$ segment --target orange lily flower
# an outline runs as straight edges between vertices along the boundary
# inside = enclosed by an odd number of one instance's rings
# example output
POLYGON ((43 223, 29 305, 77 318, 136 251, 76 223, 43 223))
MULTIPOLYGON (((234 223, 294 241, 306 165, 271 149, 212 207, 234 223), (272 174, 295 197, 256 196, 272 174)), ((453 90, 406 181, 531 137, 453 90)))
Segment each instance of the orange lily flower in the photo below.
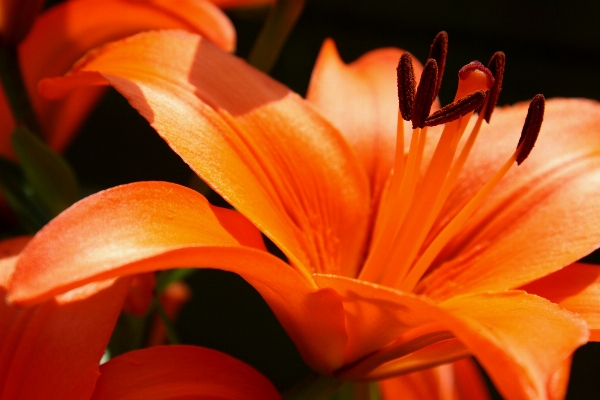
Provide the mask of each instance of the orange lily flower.
MULTIPOLYGON (((159 29, 181 29, 201 34, 226 51, 233 51, 235 44, 235 31, 229 19, 217 6, 206 0, 70 0, 52 7, 38 16, 29 33, 18 47, 19 59, 26 88, 48 144, 56 150, 63 150, 103 92, 101 89, 76 91, 60 102, 45 101, 37 92, 37 84, 43 78, 64 75, 76 60, 95 47, 144 31, 159 29)), ((15 124, 0 84, 0 116, 4 116, 0 125, 0 156, 14 158, 10 144, 10 136, 15 124)), ((228 5, 233 6, 252 4, 252 0, 239 0, 228 5)), ((14 3, 14 1, 3 1, 2 4, 14 3)))
MULTIPOLYGON (((4 301, 0 302, 0 399, 48 399, 67 398, 76 400, 145 398, 170 399, 179 396, 188 396, 201 399, 281 399, 279 393, 267 379, 251 367, 223 353, 195 346, 162 346, 126 353, 99 365, 126 295, 130 278, 93 283, 68 292, 27 309, 16 309, 9 306, 4 301)), ((0 294, 4 300, 8 280, 13 270, 20 250, 29 239, 18 238, 0 242, 0 294)))
MULTIPOLYGON (((599 272, 579 280, 577 264, 561 270, 569 279, 552 279, 552 274, 596 249, 600 243, 600 184, 600 105, 589 100, 549 100, 540 137, 530 157, 520 167, 513 166, 523 147, 513 150, 527 113, 526 103, 495 110, 489 126, 471 121, 466 132, 481 130, 465 164, 457 149, 469 148, 471 141, 458 141, 472 111, 442 127, 415 130, 404 155, 403 120, 396 126, 397 105, 395 68, 402 51, 391 49, 372 52, 348 66, 340 62, 331 42, 326 43, 317 63, 309 96, 313 104, 196 35, 183 32, 146 33, 104 47, 80 61, 66 77, 47 80, 39 87, 45 96, 58 97, 85 85, 110 85, 125 96, 193 170, 280 247, 289 260, 288 264, 260 249, 256 229, 235 214, 209 205, 199 193, 170 183, 150 182, 121 186, 88 197, 64 212, 37 234, 21 254, 10 285, 9 298, 14 304, 31 305, 90 282, 155 270, 187 266, 217 268, 238 273, 263 296, 307 362, 317 372, 347 380, 376 380, 450 362, 473 354, 505 397, 516 399, 548 398, 559 394, 572 352, 598 331, 599 298, 589 295, 597 289, 599 272), (557 283, 565 288, 561 299, 539 297, 522 289, 534 281, 536 294, 554 293, 557 283), (392 191, 409 184, 410 190, 399 196, 392 191), (394 183, 402 174, 409 177, 407 184, 394 183), (396 234, 379 234, 393 228, 396 234)), ((464 80, 459 99, 471 92, 467 85, 487 89, 490 75, 478 68, 464 80)), ((540 122, 539 113, 526 123, 540 122)))

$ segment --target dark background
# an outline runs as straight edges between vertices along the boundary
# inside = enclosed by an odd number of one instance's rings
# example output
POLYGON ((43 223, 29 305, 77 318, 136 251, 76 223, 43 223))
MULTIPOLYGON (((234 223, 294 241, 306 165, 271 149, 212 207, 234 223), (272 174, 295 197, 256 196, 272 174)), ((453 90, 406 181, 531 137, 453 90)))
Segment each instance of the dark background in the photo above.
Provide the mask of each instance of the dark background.
MULTIPOLYGON (((440 96, 443 105, 452 99, 456 86, 456 73, 461 66, 476 59, 486 63, 493 52, 501 50, 507 54, 507 68, 499 104, 510 104, 542 93, 547 97, 585 97, 600 100, 600 2, 545 0, 523 1, 462 1, 308 0, 305 10, 273 71, 273 76, 301 94, 306 90, 311 70, 322 42, 327 36, 334 39, 344 60, 348 62, 374 48, 392 46, 404 48, 423 61, 427 56, 430 42, 438 31, 446 30, 450 37, 448 63, 440 96)), ((223 350, 254 365, 274 381, 281 390, 287 388, 309 372, 266 305, 252 288, 235 275, 216 271, 200 270, 188 280, 194 288, 194 299, 183 311, 179 331, 185 342, 205 345, 223 350)), ((90 191, 139 180, 166 180, 183 184, 188 182, 190 171, 120 96, 111 91, 100 105, 66 153, 81 180, 90 191)), ((576 352, 568 399, 596 398, 600 392, 600 345, 588 344, 576 352)), ((246 56, 267 13, 263 10, 229 12, 238 32, 238 55, 246 56)))

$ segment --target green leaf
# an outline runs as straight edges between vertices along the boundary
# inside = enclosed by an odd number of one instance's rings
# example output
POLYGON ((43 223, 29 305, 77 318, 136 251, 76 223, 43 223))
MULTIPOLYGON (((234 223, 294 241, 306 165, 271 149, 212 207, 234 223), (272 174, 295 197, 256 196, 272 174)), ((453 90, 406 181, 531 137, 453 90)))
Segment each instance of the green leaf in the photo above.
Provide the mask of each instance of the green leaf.
POLYGON ((44 210, 52 217, 57 215, 79 199, 79 186, 72 170, 65 160, 51 149, 25 127, 19 126, 12 132, 12 142, 13 148, 21 163, 25 177, 31 186, 34 196, 44 210))
POLYGON ((27 182, 21 168, 15 164, 1 157, 0 158, 0 190, 8 204, 17 216, 23 228, 30 233, 34 233, 49 221, 49 217, 39 206, 33 197, 31 187, 27 182))

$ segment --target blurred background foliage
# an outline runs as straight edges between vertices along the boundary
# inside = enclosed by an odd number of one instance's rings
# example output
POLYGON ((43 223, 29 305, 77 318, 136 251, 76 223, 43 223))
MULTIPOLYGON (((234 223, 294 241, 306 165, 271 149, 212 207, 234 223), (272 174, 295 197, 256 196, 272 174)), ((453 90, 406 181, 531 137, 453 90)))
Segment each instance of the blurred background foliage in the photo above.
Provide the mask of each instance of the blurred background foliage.
MULTIPOLYGON (((430 42, 438 31, 445 30, 450 36, 448 62, 440 97, 443 105, 450 102, 454 95, 459 67, 473 60, 488 61, 493 52, 501 50, 507 54, 507 68, 499 104, 503 105, 531 99, 538 92, 548 97, 585 97, 600 100, 600 2, 595 0, 463 1, 432 0, 420 1, 384 0, 307 0, 306 7, 272 72, 275 78, 301 94, 305 93, 313 65, 323 40, 328 37, 334 39, 344 60, 349 63, 365 52, 380 47, 393 46, 407 49, 423 62, 428 53, 430 42)), ((309 373, 292 344, 258 294, 237 275, 217 271, 200 270, 187 279, 194 289, 194 298, 183 310, 177 327, 183 342, 204 345, 222 350, 250 363, 267 375, 281 389, 286 389, 309 373)), ((65 153, 88 193, 120 184, 143 180, 166 180, 186 185, 192 173, 136 112, 116 92, 109 92, 65 153)), ((595 398, 600 392, 600 346, 591 343, 576 352, 568 399, 595 398)), ((229 12, 238 32, 237 54, 246 57, 267 14, 267 9, 249 9, 229 12)))

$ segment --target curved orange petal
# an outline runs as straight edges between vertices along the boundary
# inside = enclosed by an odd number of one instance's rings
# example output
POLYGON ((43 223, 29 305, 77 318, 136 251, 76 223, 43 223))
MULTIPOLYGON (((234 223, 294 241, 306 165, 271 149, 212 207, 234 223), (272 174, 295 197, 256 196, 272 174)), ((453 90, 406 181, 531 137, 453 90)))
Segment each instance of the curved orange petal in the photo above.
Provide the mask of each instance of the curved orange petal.
POLYGON ((503 395, 512 399, 524 399, 545 398, 552 394, 548 390, 561 386, 553 384, 557 372, 578 346, 586 342, 589 334, 586 323, 576 315, 542 298, 517 291, 478 294, 456 297, 436 305, 424 298, 377 285, 347 278, 321 275, 314 278, 318 285, 335 289, 343 299, 349 340, 347 352, 354 346, 368 353, 355 354, 364 358, 336 374, 345 379, 375 379, 455 360, 468 354, 459 346, 460 342, 483 365, 503 395))
POLYGON ((344 277, 316 274, 313 279, 320 288, 332 288, 341 296, 345 314, 345 321, 348 338, 345 354, 345 365, 351 364, 379 350, 393 340, 412 329, 427 324, 433 320, 428 313, 430 306, 425 299, 419 298, 411 294, 404 294, 382 286, 344 277))
MULTIPOLYGON (((210 206, 204 197, 190 189, 173 184, 160 182, 146 182, 121 186, 98 193, 83 200, 68 209, 43 228, 32 240, 21 255, 10 285, 10 301, 19 304, 30 304, 47 299, 54 295, 90 282, 170 268, 189 267, 215 268, 239 274, 261 294, 297 346, 305 361, 317 371, 328 372, 341 366, 346 338, 343 309, 338 295, 332 289, 319 290, 311 280, 277 258, 264 251, 241 245, 220 223, 220 217, 224 212, 232 223, 232 211, 210 206)), ((260 233, 237 213, 239 222, 236 226, 238 237, 249 237, 260 233)))
POLYGON ((67 72, 74 62, 90 50, 103 44, 130 36, 139 32, 158 29, 182 29, 201 34, 227 51, 231 51, 235 44, 235 31, 229 19, 213 4, 202 0, 81 0, 65 2, 53 7, 38 17, 30 33, 19 47, 20 62, 26 86, 45 135, 50 146, 58 150, 64 148, 102 92, 95 90, 83 90, 75 92, 61 102, 48 102, 37 94, 37 84, 43 78, 62 75, 67 72))
POLYGON ((556 382, 562 380, 558 375, 564 376, 564 366, 576 349, 587 341, 589 333, 585 322, 575 314, 569 312, 544 299, 517 290, 498 293, 486 293, 453 298, 441 304, 442 308, 449 312, 448 325, 456 336, 469 348, 491 377, 501 394, 507 398, 518 399, 556 398, 565 386, 556 382))
POLYGON ((0 254, 13 254, 0 260, 0 353, 0 398, 23 399, 89 398, 96 382, 99 362, 105 349, 122 306, 129 284, 129 280, 108 281, 91 284, 74 290, 30 308, 20 309, 9 306, 4 301, 8 279, 18 257, 15 253, 28 240, 20 238, 0 243, 0 254))
MULTIPOLYGON (((332 40, 328 39, 324 42, 314 67, 306 98, 314 104, 325 117, 335 125, 346 138, 363 164, 371 181, 371 189, 374 198, 378 198, 392 167, 396 142, 397 115, 399 107, 398 102, 396 70, 400 57, 405 51, 395 48, 378 49, 367 53, 355 61, 347 65, 342 61, 332 40)), ((417 79, 421 76, 422 66, 417 59, 412 59, 417 79)), ((405 132, 412 132, 410 123, 405 122, 405 132)))
POLYGON ((92 400, 104 400, 151 399, 155 400, 181 398, 233 400, 262 400, 281 399, 280 395, 270 381, 252 367, 232 357, 214 350, 194 346, 174 345, 155 347, 126 353, 107 362, 100 367, 100 375, 92 400))
POLYGON ((490 398, 485 382, 479 370, 472 359, 466 358, 455 362, 417 372, 383 380, 378 383, 383 400, 392 400, 396 399, 413 400, 433 399, 446 400, 484 400, 490 398))
POLYGON ((142 114, 177 153, 208 183, 238 210, 245 215, 279 246, 293 263, 310 271, 353 274, 361 263, 365 247, 370 202, 367 178, 347 144, 338 132, 302 99, 283 86, 197 36, 182 32, 155 32, 140 35, 104 48, 79 63, 71 75, 42 82, 41 89, 47 95, 56 96, 87 81, 91 84, 100 84, 99 76, 87 71, 98 71, 142 114))
POLYGON ((522 287, 521 289, 529 293, 535 294, 545 298, 555 303, 568 310, 576 313, 586 320, 591 332, 590 341, 600 341, 600 266, 580 263, 576 263, 556 272, 522 287))
MULTIPOLYGON (((596 201, 600 194, 600 103, 578 99, 555 99, 547 102, 546 113, 538 141, 528 159, 520 166, 516 166, 510 171, 483 206, 470 219, 465 226, 438 258, 439 267, 417 289, 434 298, 446 298, 456 294, 475 291, 500 290, 515 288, 542 277, 581 258, 600 246, 600 202, 596 201)), ((491 124, 483 128, 475 148, 445 213, 452 214, 452 209, 474 193, 500 164, 505 161, 514 150, 515 142, 525 117, 527 105, 520 104, 515 106, 497 109, 491 124)))

